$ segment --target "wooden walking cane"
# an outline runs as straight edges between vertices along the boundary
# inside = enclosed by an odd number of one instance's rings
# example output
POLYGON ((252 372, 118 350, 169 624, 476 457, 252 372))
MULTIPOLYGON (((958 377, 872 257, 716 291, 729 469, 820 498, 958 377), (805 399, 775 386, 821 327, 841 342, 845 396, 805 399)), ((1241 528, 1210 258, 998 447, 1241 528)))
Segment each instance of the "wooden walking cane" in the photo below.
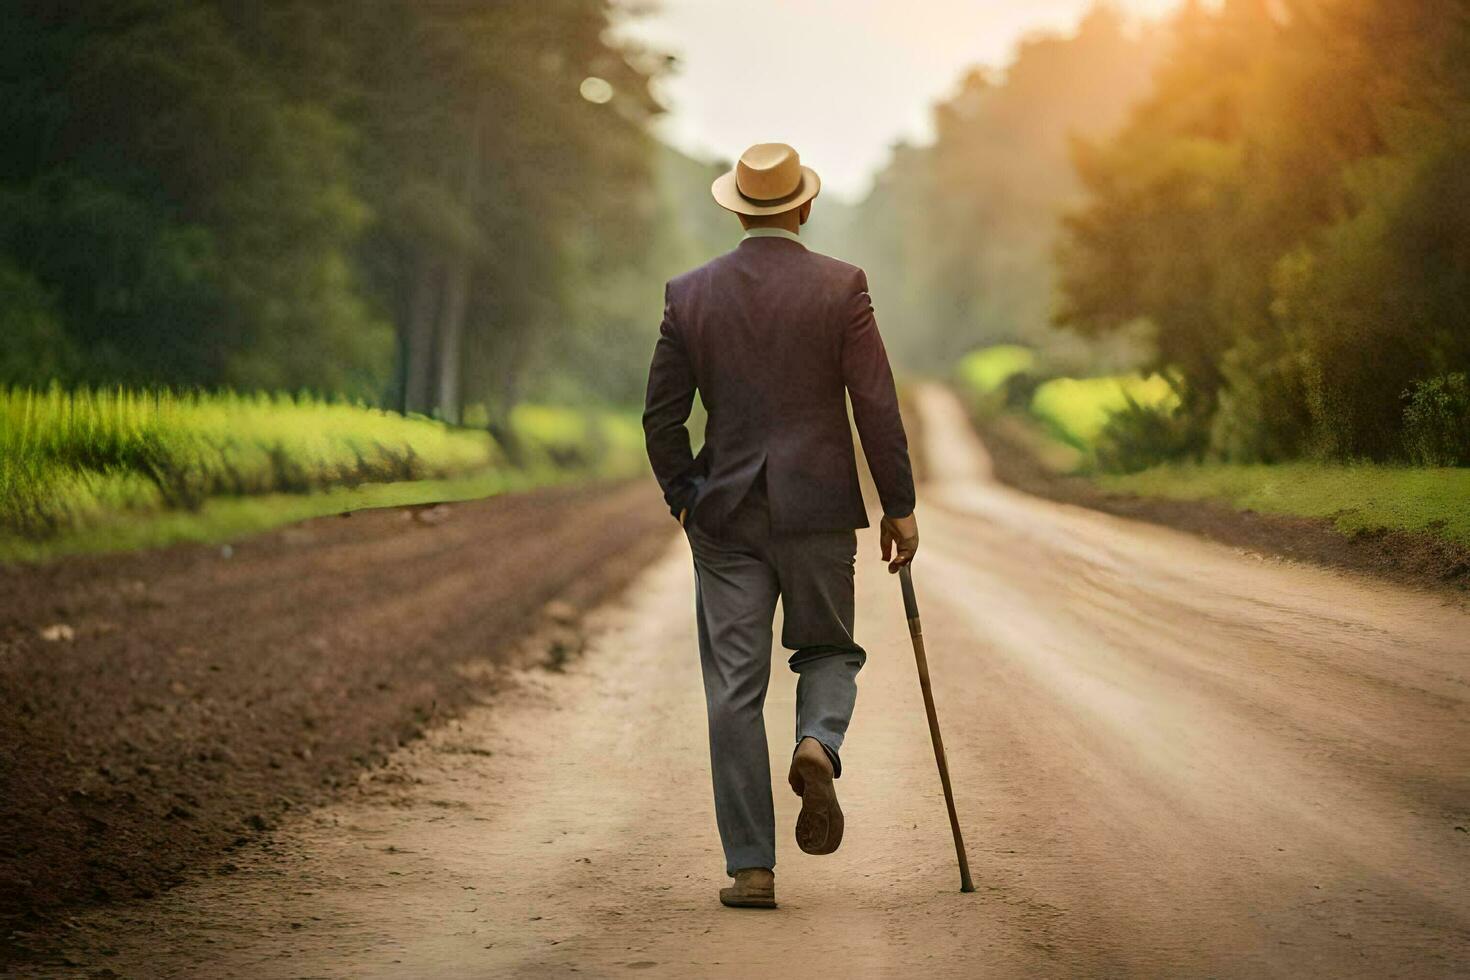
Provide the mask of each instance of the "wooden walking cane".
POLYGON ((914 650, 919 678, 930 732, 955 844, 961 879, 961 891, 966 893, 974 891, 958 818, 932 691, 915 592, 913 586, 910 566, 906 564, 898 569, 908 626, 914 650))

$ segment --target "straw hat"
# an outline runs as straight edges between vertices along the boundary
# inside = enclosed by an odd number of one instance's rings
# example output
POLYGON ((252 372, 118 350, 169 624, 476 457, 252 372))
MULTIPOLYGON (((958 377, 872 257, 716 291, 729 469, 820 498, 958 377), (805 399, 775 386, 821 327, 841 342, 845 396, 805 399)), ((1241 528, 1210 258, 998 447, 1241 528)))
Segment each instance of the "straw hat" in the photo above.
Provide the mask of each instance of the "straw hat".
POLYGON ((820 190, 820 180, 815 171, 802 165, 797 151, 789 145, 781 143, 755 144, 743 152, 734 169, 716 179, 711 186, 712 195, 720 206, 735 213, 756 216, 779 214, 796 208, 816 197, 820 190))

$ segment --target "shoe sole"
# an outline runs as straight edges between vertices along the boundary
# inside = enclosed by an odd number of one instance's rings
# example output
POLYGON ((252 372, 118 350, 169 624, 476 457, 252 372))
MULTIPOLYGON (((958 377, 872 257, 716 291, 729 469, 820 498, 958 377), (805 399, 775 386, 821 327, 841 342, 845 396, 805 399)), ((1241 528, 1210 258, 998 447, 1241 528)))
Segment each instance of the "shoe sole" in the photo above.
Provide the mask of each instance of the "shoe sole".
POLYGON ((842 811, 838 803, 832 778, 818 763, 799 761, 794 764, 803 782, 802 807, 795 826, 796 841, 803 852, 815 855, 823 855, 835 852, 841 844, 845 823, 842 811))
POLYGON ((756 908, 771 909, 778 908, 774 896, 746 895, 736 896, 728 894, 732 889, 721 889, 719 897, 722 905, 732 908, 756 908))

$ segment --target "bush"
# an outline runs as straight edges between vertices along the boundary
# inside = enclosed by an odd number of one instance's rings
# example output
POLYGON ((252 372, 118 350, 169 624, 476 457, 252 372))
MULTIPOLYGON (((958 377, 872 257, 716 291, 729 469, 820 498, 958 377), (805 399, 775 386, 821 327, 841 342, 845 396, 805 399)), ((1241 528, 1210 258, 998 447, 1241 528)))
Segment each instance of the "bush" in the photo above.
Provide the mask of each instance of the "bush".
POLYGON ((1036 356, 1031 349, 1017 345, 999 345, 973 351, 962 358, 957 369, 959 379, 966 389, 981 394, 986 394, 1000 388, 1014 376, 1032 371, 1036 362, 1036 356))
POLYGON ((1045 376, 1027 371, 1011 375, 1000 387, 1006 408, 1025 411, 1029 408, 1039 387, 1051 379, 1045 376))
POLYGON ((998 345, 972 351, 961 359, 955 369, 955 379, 971 413, 978 417, 990 417, 1008 408, 1025 408, 1039 380, 1034 373, 1037 357, 1031 349, 1017 345, 998 345))
POLYGON ((65 377, 71 374, 79 358, 75 347, 68 339, 52 300, 34 279, 0 259, 0 385, 26 383, 39 379, 65 377))
POLYGON ((1177 395, 1167 378, 1157 375, 1145 378, 1133 375, 1086 378, 1054 378, 1036 388, 1029 410, 1047 425, 1057 437, 1084 451, 1091 451, 1114 413, 1128 410, 1129 403, 1172 411, 1180 402, 1177 395))
POLYGON ((1126 406, 1110 413, 1097 438, 1094 451, 1099 469, 1116 473, 1135 473, 1161 463, 1191 459, 1198 460, 1203 456, 1206 438, 1199 428, 1177 406, 1165 404, 1143 405, 1125 392, 1126 406))
POLYGON ((1272 345, 1245 340, 1224 354, 1219 365, 1226 385, 1220 390, 1218 406, 1209 422, 1209 443, 1212 456, 1226 461, 1245 463, 1273 463, 1298 458, 1309 448, 1313 429, 1304 367, 1297 355, 1275 349, 1272 345))
POLYGON ((586 469, 605 476, 626 476, 636 472, 644 459, 643 434, 640 421, 634 413, 543 405, 521 404, 512 411, 507 439, 521 465, 533 467, 546 466, 556 469, 586 469))
POLYGON ((1433 467, 1463 466, 1470 465, 1470 383, 1465 372, 1457 372, 1417 381, 1400 396, 1407 404, 1403 412, 1404 446, 1410 460, 1417 465, 1433 467))

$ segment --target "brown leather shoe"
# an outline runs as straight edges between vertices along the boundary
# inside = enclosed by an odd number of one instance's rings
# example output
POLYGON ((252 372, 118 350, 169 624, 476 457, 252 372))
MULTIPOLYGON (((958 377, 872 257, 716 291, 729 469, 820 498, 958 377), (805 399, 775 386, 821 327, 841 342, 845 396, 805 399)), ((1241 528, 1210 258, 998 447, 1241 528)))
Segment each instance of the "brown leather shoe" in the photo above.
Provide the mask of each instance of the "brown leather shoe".
POLYGON ((791 786, 802 798, 802 808, 795 826, 796 841, 803 852, 816 855, 830 854, 840 847, 844 829, 844 818, 835 794, 833 765, 822 745, 812 737, 802 739, 794 754, 789 779, 791 786))
POLYGON ((763 868, 738 869, 732 886, 720 889, 719 896, 721 903, 727 907, 742 908, 777 908, 774 892, 774 875, 772 870, 763 868))

